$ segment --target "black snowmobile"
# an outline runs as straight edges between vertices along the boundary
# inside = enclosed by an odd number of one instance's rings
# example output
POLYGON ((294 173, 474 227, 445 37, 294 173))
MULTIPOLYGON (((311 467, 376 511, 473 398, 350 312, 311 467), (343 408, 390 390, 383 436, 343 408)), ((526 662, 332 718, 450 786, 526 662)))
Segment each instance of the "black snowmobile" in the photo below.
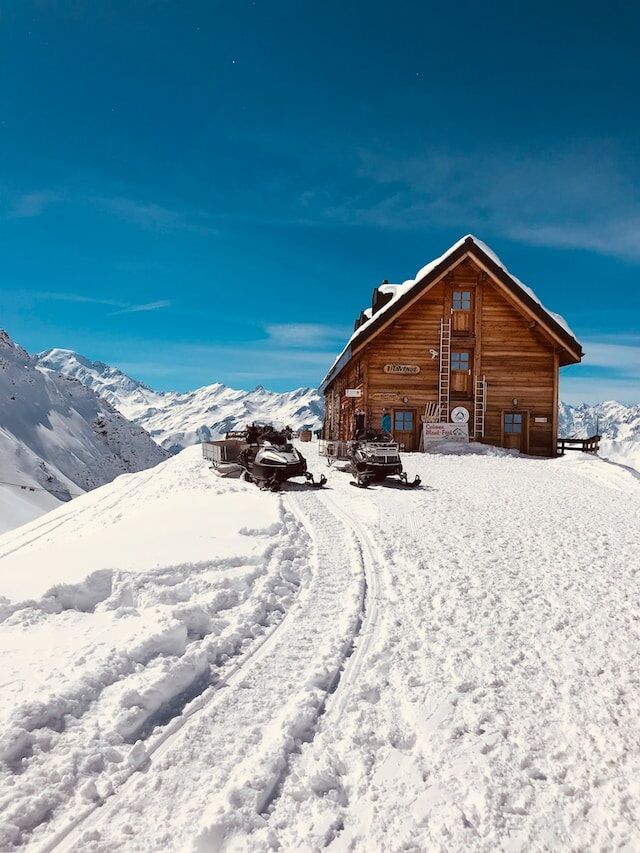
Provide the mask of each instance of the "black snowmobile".
POLYGON ((256 484, 262 489, 278 491, 284 482, 293 477, 305 477, 307 484, 316 487, 323 487, 327 481, 323 474, 318 481, 308 472, 305 457, 291 444, 292 430, 278 430, 270 425, 264 426, 252 425, 245 430, 244 439, 247 446, 239 454, 238 461, 242 468, 245 479, 256 484))
POLYGON ((349 469, 355 479, 351 481, 352 485, 365 489, 371 482, 382 482, 388 477, 397 476, 403 485, 410 487, 417 487, 422 482, 418 475, 410 483, 403 469, 398 446, 390 433, 371 428, 367 428, 357 433, 355 441, 351 443, 349 459, 350 465, 349 469))

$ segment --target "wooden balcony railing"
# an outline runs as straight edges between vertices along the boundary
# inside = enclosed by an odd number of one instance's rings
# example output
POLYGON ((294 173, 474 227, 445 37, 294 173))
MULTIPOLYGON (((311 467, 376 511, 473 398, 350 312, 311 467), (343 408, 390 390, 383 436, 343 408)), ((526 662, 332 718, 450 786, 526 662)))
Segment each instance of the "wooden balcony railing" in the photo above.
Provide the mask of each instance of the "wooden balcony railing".
POLYGON ((589 453, 597 453, 599 449, 600 435, 595 435, 588 438, 559 438, 557 445, 557 455, 564 456, 566 451, 579 451, 589 453))

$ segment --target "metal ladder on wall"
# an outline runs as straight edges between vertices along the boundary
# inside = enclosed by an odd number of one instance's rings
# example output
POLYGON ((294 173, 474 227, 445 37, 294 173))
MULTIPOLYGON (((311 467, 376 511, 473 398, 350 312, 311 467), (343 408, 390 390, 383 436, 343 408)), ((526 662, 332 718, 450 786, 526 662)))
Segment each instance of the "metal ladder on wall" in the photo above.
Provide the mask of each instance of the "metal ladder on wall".
POLYGON ((474 386, 474 438, 484 437, 485 427, 486 396, 487 388, 486 377, 484 375, 481 377, 475 377, 474 386))
POLYGON ((439 379, 439 388, 440 422, 448 422, 449 418, 450 394, 450 364, 451 342, 451 318, 442 318, 440 324, 440 356, 439 379))

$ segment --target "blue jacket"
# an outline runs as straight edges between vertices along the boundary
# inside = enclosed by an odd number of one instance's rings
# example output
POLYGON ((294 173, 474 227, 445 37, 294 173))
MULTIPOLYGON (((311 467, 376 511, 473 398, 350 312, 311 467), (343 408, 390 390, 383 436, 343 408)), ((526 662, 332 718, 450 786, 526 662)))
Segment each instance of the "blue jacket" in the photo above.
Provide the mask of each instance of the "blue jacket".
POLYGON ((389 413, 382 415, 381 426, 383 431, 387 432, 391 432, 391 417, 389 413))

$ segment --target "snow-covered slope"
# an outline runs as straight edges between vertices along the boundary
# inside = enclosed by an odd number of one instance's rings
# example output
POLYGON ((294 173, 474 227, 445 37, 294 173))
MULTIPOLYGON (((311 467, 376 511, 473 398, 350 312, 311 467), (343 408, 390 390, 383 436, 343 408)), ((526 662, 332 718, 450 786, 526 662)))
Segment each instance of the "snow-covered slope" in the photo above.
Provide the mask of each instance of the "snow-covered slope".
POLYGON ((560 403, 559 420, 559 432, 562 437, 587 437, 598 433, 603 436, 600 455, 618 463, 630 466, 640 471, 640 405, 626 406, 615 401, 608 401, 595 405, 580 404, 573 406, 564 403, 560 403))
POLYGON ((116 408, 128 419, 134 420, 149 410, 163 405, 163 395, 154 391, 146 385, 128 376, 118 369, 99 361, 92 361, 70 350, 54 348, 33 356, 40 365, 64 376, 76 379, 112 404, 116 408))
MULTIPOLYGON (((469 446, 465 455, 406 455, 406 469, 423 477, 423 489, 351 488, 349 475, 332 468, 327 489, 268 494, 245 482, 215 478, 194 446, 153 469, 111 483, 0 539, 0 800, 0 850, 101 853, 172 850, 268 853, 275 851, 575 851, 639 849, 640 697, 638 682, 637 556, 640 548, 640 492, 637 476, 597 458, 578 455, 556 460, 526 459, 495 449, 469 446)), ((311 469, 327 469, 307 445, 311 469)))
POLYGON ((0 331, 0 531, 8 530, 75 496, 108 482, 123 473, 140 471, 162 462, 167 455, 142 428, 129 422, 107 402, 78 381, 61 377, 39 367, 38 362, 11 340, 5 332, 0 331))
POLYGON ((298 429, 305 427, 317 428, 322 424, 323 400, 317 389, 300 388, 290 392, 276 393, 258 387, 252 391, 235 390, 218 383, 206 386, 190 392, 157 392, 114 368, 99 362, 93 362, 69 350, 53 349, 40 354, 38 358, 41 365, 62 375, 76 378, 103 396, 126 417, 144 427, 158 443, 171 452, 175 452, 187 446, 222 435, 228 431, 255 421, 280 423, 298 429))

